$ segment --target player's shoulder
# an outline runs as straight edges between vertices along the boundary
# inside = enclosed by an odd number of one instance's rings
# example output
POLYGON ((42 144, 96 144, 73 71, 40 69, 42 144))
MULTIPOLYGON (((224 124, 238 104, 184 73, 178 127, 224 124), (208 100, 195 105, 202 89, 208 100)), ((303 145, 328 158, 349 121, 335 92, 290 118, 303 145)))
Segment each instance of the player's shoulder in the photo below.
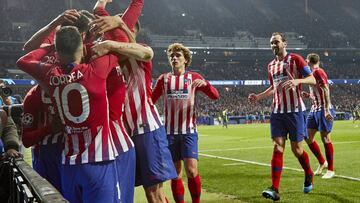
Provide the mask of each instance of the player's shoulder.
POLYGON ((327 78, 327 74, 326 73, 322 68, 318 67, 319 68, 315 68, 313 72, 314 75, 318 75, 318 76, 322 77, 326 76, 327 78))
POLYGON ((41 87, 39 85, 35 85, 37 86, 32 87, 27 93, 25 97, 28 97, 32 96, 41 95, 41 87))
POLYGON ((192 75, 193 78, 203 78, 203 77, 200 73, 192 71, 186 71, 185 74, 192 75))
POLYGON ((301 62, 306 63, 304 58, 299 54, 295 53, 289 53, 288 56, 290 59, 291 60, 297 62, 301 62))
POLYGON ((39 85, 35 85, 37 86, 32 87, 27 93, 25 96, 24 100, 24 104, 31 103, 32 103, 37 100, 40 100, 41 96, 41 87, 39 85))
POLYGON ((269 68, 274 65, 275 65, 277 60, 275 59, 271 60, 268 64, 268 68, 269 68))

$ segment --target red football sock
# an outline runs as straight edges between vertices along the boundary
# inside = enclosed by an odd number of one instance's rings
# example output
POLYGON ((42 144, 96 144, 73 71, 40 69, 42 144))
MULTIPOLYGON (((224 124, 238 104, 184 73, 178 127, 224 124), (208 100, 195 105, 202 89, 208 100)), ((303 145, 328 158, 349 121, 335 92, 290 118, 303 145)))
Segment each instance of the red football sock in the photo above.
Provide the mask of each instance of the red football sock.
POLYGON ((273 187, 278 190, 279 188, 280 181, 283 165, 283 153, 279 151, 275 150, 274 150, 271 162, 271 166, 272 172, 271 170, 272 182, 272 187, 273 187))
POLYGON ((171 182, 171 186, 173 197, 176 203, 184 203, 184 188, 183 183, 181 178, 179 179, 172 179, 171 182))
POLYGON ((313 143, 309 144, 308 145, 311 150, 317 159, 319 163, 320 164, 322 164, 320 165, 324 164, 325 160, 320 150, 318 143, 315 140, 313 143))
POLYGON ((298 159, 301 165, 304 170, 306 176, 314 174, 313 173, 313 172, 310 166, 310 163, 308 155, 304 150, 303 153, 298 159))
POLYGON ((188 178, 188 186, 192 199, 192 203, 200 203, 201 187, 201 180, 199 175, 195 176, 197 177, 192 178, 188 178))
POLYGON ((332 170, 334 170, 333 165, 333 159, 334 151, 332 143, 326 143, 324 144, 325 150, 326 158, 328 162, 328 170, 334 171, 332 170))

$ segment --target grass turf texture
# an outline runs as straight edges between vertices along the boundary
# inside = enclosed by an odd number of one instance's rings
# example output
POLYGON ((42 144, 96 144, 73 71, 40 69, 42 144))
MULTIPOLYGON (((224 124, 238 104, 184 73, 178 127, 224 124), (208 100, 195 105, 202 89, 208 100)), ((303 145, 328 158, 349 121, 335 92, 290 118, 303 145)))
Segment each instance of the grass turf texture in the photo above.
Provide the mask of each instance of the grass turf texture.
MULTIPOLYGON (((221 202, 227 203, 234 202, 269 202, 261 196, 261 191, 271 185, 270 167, 265 164, 270 164, 272 153, 272 143, 270 137, 269 124, 249 124, 247 125, 230 125, 228 129, 223 128, 220 126, 201 126, 198 128, 199 134, 199 168, 202 180, 203 191, 202 196, 202 202, 210 203, 221 202), (251 161, 255 163, 245 163, 242 161, 251 161), (208 155, 216 156, 221 158, 208 157, 208 155), (235 159, 233 160, 226 160, 225 158, 235 159)), ((321 176, 316 176, 314 181, 315 187, 311 193, 305 195, 302 191, 304 176, 303 172, 288 169, 284 169, 282 175, 280 186, 281 203, 282 202, 360 202, 360 181, 355 181, 337 177, 327 180, 321 179, 321 176)), ((334 166, 336 174, 360 179, 360 128, 354 128, 352 121, 335 121, 332 137, 334 148, 334 166)), ((284 158, 284 166, 289 168, 302 169, 297 160, 291 152, 289 140, 286 143, 284 158)), ((142 187, 137 187, 135 193, 135 202, 147 202, 142 187)), ((308 153, 311 160, 311 165, 314 171, 318 165, 317 160, 304 142, 304 148, 308 153)), ((173 202, 169 182, 165 182, 164 185, 166 196, 173 202)), ((188 191, 185 177, 184 176, 185 196, 185 202, 191 202, 191 198, 188 191)), ((324 148, 321 141, 319 133, 315 136, 325 158, 324 148)), ((31 157, 28 149, 25 155, 28 162, 31 163, 31 157)))

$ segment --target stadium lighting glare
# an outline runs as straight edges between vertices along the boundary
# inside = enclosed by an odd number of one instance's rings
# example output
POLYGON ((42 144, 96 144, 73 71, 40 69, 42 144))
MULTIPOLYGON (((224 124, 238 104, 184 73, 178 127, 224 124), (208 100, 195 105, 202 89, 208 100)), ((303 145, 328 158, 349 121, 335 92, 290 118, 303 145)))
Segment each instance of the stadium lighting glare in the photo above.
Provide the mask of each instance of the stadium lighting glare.
POLYGON ((185 17, 186 15, 186 13, 182 13, 181 16, 185 17))

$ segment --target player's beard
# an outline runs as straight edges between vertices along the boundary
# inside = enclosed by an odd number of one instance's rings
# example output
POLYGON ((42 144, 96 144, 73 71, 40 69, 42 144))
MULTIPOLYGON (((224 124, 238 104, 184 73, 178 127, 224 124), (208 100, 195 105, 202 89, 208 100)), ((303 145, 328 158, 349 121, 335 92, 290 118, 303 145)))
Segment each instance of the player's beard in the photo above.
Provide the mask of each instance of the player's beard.
POLYGON ((278 56, 280 51, 280 49, 278 48, 273 48, 273 54, 276 56, 278 56))

